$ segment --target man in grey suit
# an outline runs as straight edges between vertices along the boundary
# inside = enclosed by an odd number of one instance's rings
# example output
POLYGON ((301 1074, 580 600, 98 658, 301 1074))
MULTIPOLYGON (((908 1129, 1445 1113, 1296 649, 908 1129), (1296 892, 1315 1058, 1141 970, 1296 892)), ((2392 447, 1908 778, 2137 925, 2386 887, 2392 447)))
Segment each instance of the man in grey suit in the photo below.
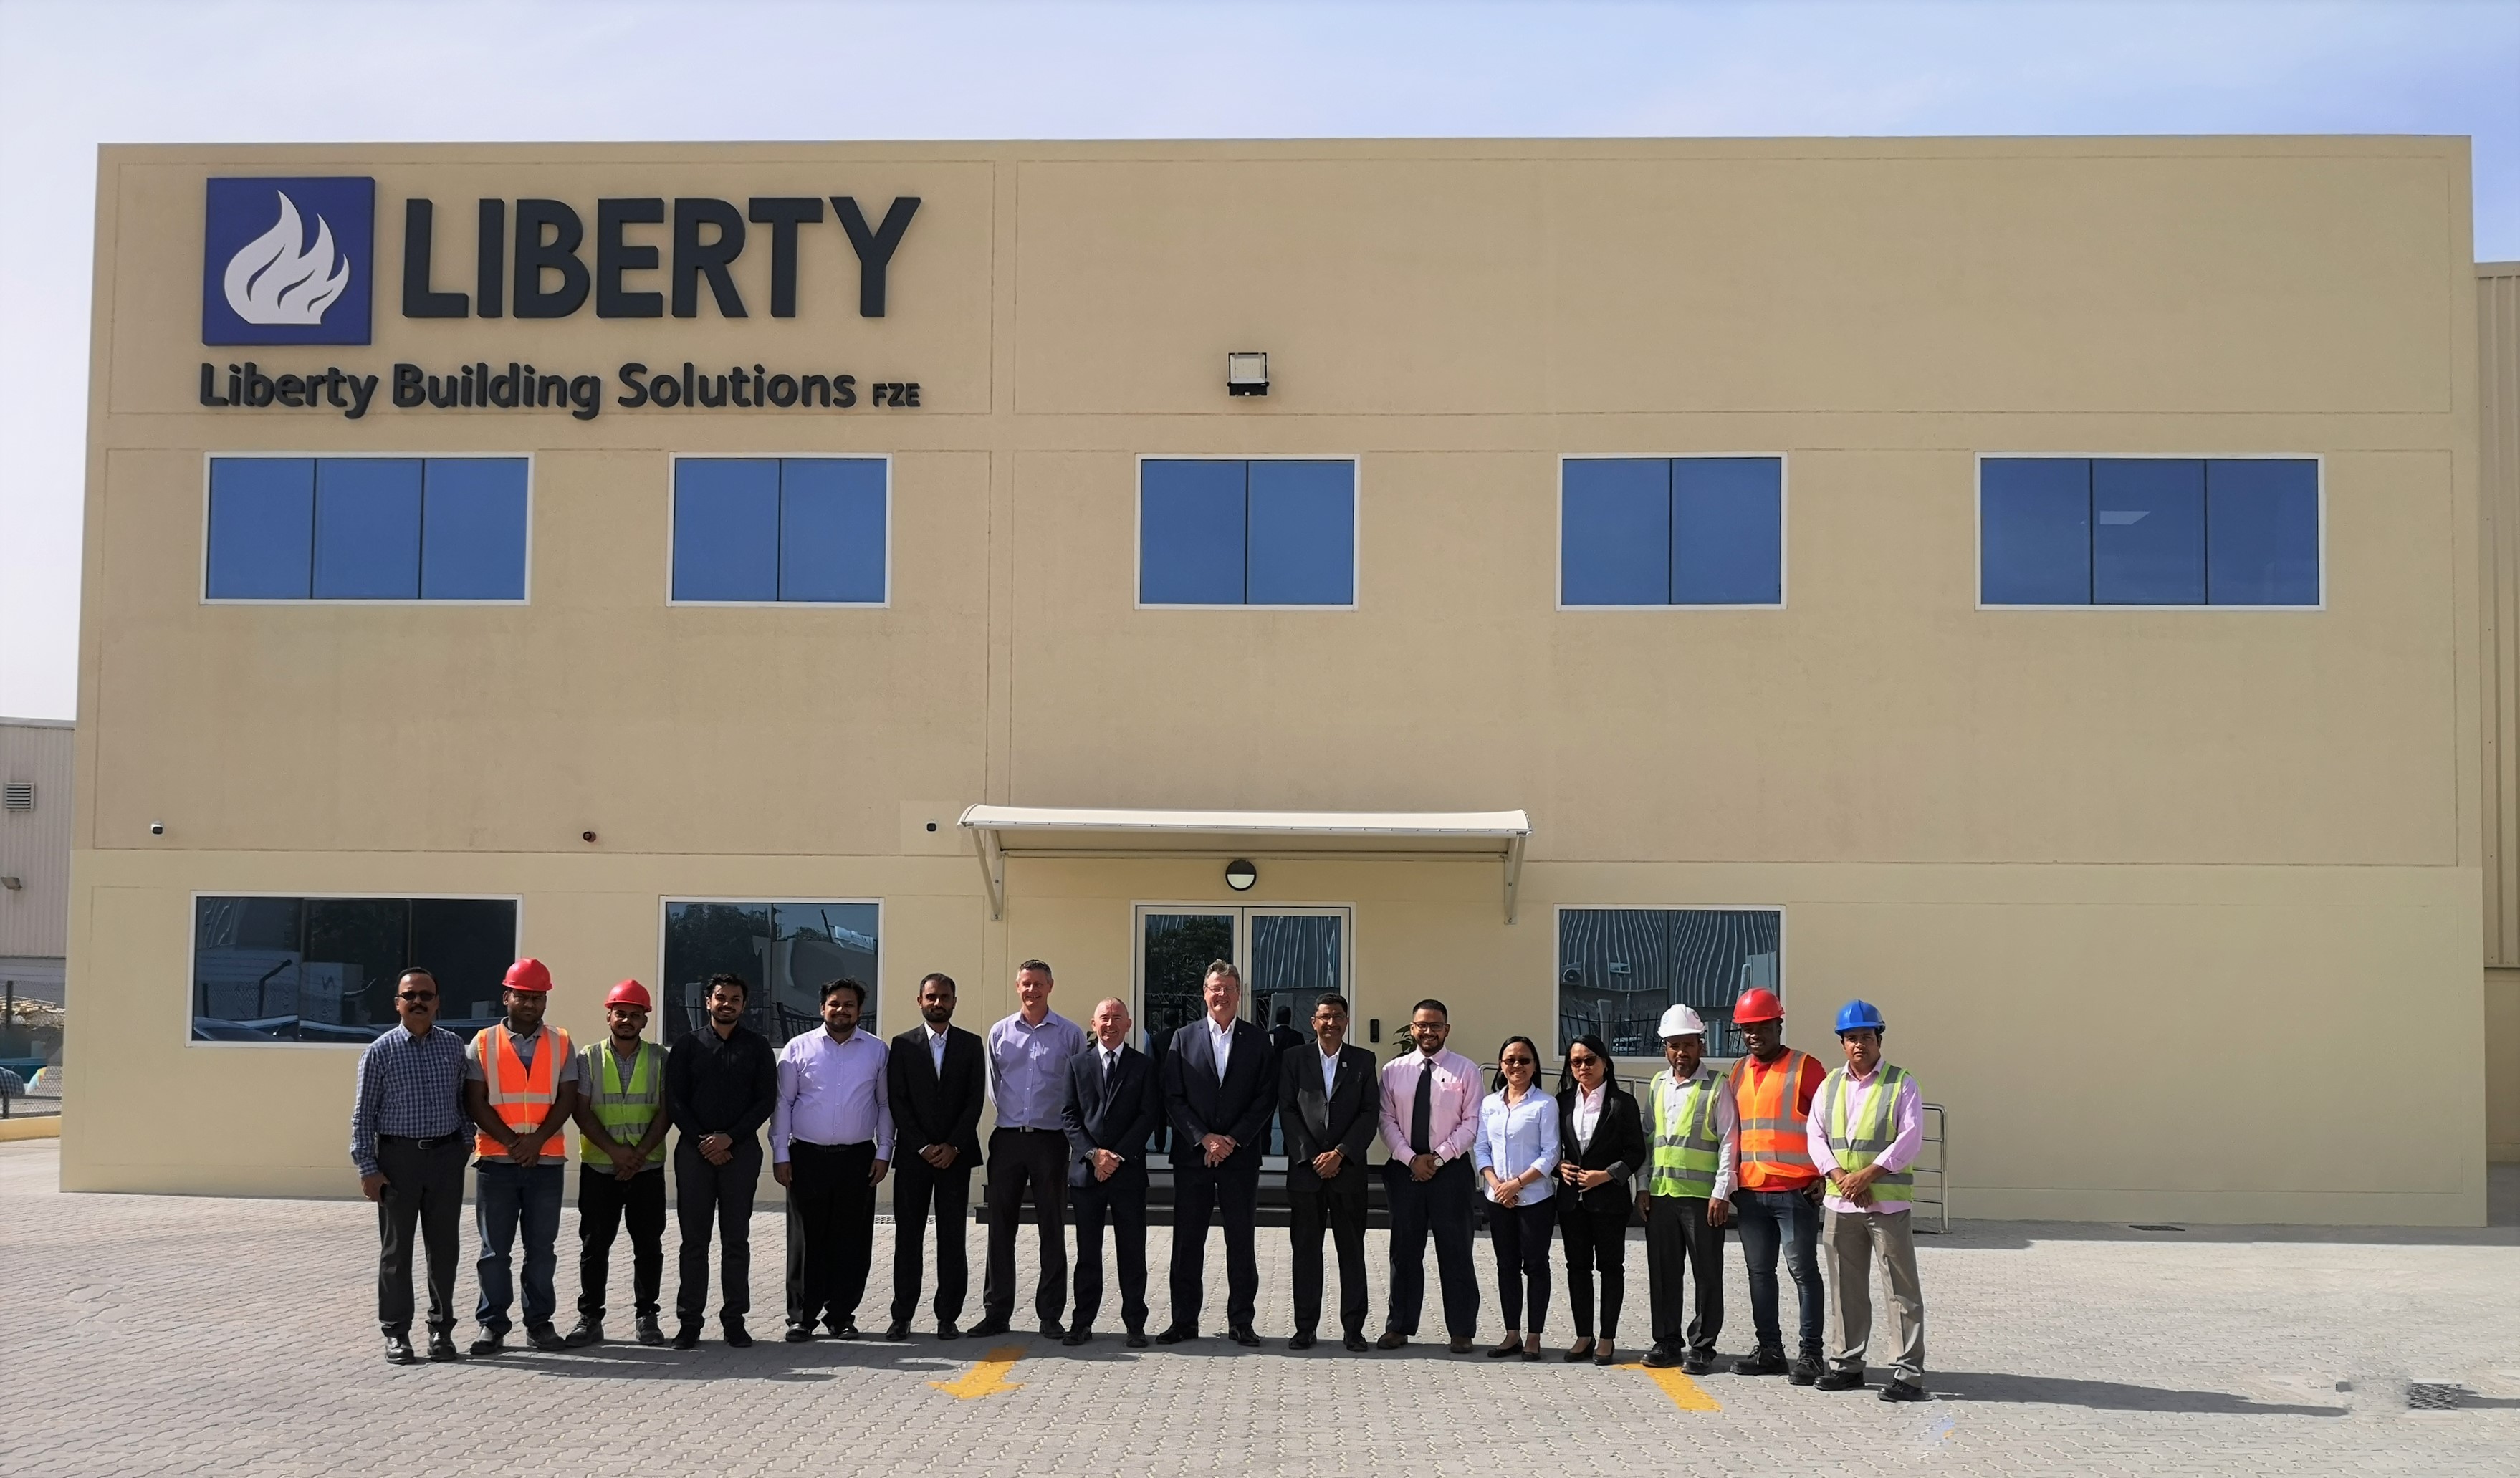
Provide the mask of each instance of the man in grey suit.
POLYGON ((1090 1342, 1102 1295, 1102 1234, 1106 1222, 1113 1231, 1124 1326, 1130 1348, 1146 1348, 1148 1180, 1145 1162, 1148 1140, 1159 1122, 1160 1102, 1149 1058, 1126 1043, 1133 1025, 1126 1003, 1108 998, 1099 1004, 1092 1018, 1092 1039, 1086 1051, 1069 1059, 1062 1117, 1068 1142, 1068 1200, 1076 1240, 1073 1315, 1061 1343, 1073 1347, 1090 1342))
POLYGON ((1341 1290, 1339 1311, 1346 1349, 1361 1353, 1369 1348, 1363 1329, 1368 1304, 1364 1242, 1367 1220, 1367 1153, 1378 1125, 1378 1065, 1371 1052, 1343 1043, 1349 1022, 1349 1003, 1335 993, 1319 996, 1311 1020, 1315 1045, 1290 1047, 1281 1054, 1280 1112, 1286 1146, 1295 1330, 1287 1348, 1300 1351, 1314 1346, 1324 1291, 1323 1234, 1326 1225, 1337 1244, 1341 1290))

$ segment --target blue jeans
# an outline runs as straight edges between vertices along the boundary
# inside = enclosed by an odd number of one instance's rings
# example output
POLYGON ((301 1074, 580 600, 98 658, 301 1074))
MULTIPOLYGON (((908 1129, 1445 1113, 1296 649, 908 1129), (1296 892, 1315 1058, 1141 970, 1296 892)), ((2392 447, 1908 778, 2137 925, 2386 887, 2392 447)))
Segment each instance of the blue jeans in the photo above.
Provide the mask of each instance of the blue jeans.
POLYGON ((1782 1353, 1778 1264, 1780 1243, 1798 1295, 1799 1354, 1817 1359, 1821 1356, 1822 1328, 1822 1287, 1818 1265, 1817 1248, 1822 1211, 1818 1203, 1799 1191, 1741 1190, 1735 1193, 1732 1203, 1744 1259, 1758 1349, 1782 1353))
POLYGON ((554 1276, 564 1186, 564 1163, 555 1160, 522 1167, 502 1161, 484 1161, 477 1166, 475 1207, 480 1253, 475 1263, 479 1293, 475 1319, 486 1333, 504 1334, 514 1327, 508 1314, 514 1295, 511 1274, 511 1249, 521 1220, 524 1240, 522 1293, 524 1322, 529 1329, 551 1323, 557 1309, 554 1276))

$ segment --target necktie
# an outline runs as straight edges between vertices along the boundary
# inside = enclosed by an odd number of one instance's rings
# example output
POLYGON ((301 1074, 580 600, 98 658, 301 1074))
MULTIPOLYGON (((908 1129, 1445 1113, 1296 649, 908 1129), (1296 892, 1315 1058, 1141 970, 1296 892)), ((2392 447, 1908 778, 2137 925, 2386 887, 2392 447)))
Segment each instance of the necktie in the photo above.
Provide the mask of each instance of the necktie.
POLYGON ((1410 1144, 1414 1155, 1431 1153, 1431 1103, 1433 1059, 1427 1058, 1423 1063, 1419 1080, 1416 1089, 1412 1113, 1410 1144))
POLYGON ((1106 1048, 1102 1054, 1102 1061, 1103 1075, 1106 1087, 1116 1062, 1116 1053, 1106 1048))

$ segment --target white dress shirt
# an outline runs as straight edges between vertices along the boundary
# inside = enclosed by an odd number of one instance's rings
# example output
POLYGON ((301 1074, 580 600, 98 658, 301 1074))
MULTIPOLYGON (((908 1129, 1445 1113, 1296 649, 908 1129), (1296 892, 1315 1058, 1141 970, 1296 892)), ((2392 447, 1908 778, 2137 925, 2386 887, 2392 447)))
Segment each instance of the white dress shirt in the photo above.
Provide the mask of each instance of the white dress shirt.
POLYGON ((1219 1025, 1213 1016, 1203 1018, 1211 1044, 1217 1078, 1220 1083, 1225 1079, 1230 1058, 1233 1037, 1233 1024, 1219 1025))
POLYGON ((1578 1087, 1571 1122, 1579 1151, 1588 1148, 1591 1140, 1595 1134, 1606 1100, 1607 1082, 1606 1078, 1601 1087, 1588 1092, 1578 1087))
POLYGON ((927 1025, 927 1046, 934 1069, 940 1079, 948 1036, 948 1029, 927 1025))
POLYGON ((886 1047, 864 1031, 853 1030, 847 1039, 835 1042, 827 1028, 791 1039, 778 1053, 771 1147, 774 1164, 788 1163, 791 1141, 827 1145, 875 1142, 875 1159, 890 1162, 894 1134, 885 1083, 886 1047))
POLYGON ((1321 1064, 1326 1099, 1333 1093, 1336 1070, 1340 1055, 1337 1052, 1321 1053, 1321 1064))

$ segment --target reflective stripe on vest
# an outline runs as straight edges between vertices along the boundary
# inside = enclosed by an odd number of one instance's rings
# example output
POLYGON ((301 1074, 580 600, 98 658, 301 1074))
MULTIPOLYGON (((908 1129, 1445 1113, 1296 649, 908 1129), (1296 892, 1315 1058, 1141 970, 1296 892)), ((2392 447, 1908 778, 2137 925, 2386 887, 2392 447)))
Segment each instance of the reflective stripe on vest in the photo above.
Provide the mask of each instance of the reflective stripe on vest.
MULTIPOLYGON (((477 1032, 473 1043, 483 1067, 489 1104, 493 1112, 517 1134, 530 1134, 542 1124, 557 1097, 558 1063, 568 1060, 574 1051, 565 1030, 549 1026, 541 1028, 543 1039, 530 1067, 520 1059, 503 1024, 496 1023, 477 1032)), ((564 1163, 567 1142, 564 1134, 555 1133, 542 1143, 540 1163, 564 1163)), ((476 1135, 476 1153, 484 1159, 505 1159, 508 1150, 486 1132, 476 1135)))
POLYGON ((1809 1074, 1825 1075, 1817 1058, 1808 1053, 1787 1050, 1788 1060, 1762 1074, 1752 1074, 1753 1058, 1746 1055, 1734 1063, 1730 1079, 1734 1094, 1739 1139, 1737 1154, 1741 1165, 1767 1167, 1766 1184, 1785 1187, 1807 1185, 1818 1179, 1817 1168, 1809 1154, 1806 1117, 1797 1111, 1809 1074))
MULTIPOLYGON (((635 1149, 661 1110, 661 1049, 652 1044, 641 1044, 626 1082, 610 1039, 586 1049, 581 1064, 582 1090, 588 1094, 593 1114, 613 1142, 635 1149)), ((589 1137, 580 1134, 581 1161, 598 1168, 610 1164, 609 1156, 601 1151, 589 1137)), ((643 1168, 661 1167, 667 1155, 660 1142, 645 1161, 643 1168)))
POLYGON ((1675 1082, 1669 1069, 1656 1073, 1650 1085, 1654 1107, 1648 1192, 1655 1197, 1711 1198, 1721 1165, 1715 1097, 1722 1085, 1704 1068, 1680 1085, 1682 1100, 1675 1124, 1667 1091, 1675 1082))
MULTIPOLYGON (((1878 1068, 1871 1084, 1853 1096, 1846 1092, 1847 1076, 1843 1069, 1829 1072, 1813 1103, 1813 1113, 1821 1122, 1827 1142, 1842 1171, 1856 1171, 1873 1163, 1896 1141, 1895 1110, 1901 1087, 1909 1079, 1903 1069, 1885 1064, 1878 1068)), ((1913 1184, 1912 1172, 1905 1170, 1881 1174, 1869 1187, 1875 1200, 1910 1201, 1913 1184)))

